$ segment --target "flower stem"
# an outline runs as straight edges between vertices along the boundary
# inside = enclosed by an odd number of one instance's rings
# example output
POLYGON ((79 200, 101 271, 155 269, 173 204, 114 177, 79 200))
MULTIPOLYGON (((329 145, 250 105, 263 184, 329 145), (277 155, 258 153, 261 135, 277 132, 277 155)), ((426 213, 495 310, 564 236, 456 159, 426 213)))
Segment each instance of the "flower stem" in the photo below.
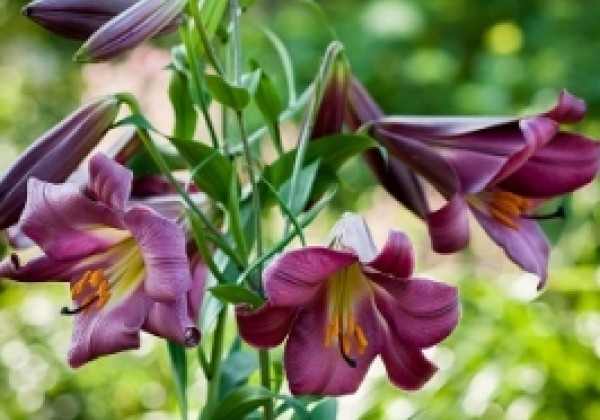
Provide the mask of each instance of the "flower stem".
MULTIPOLYGON (((261 385, 267 389, 271 391, 270 362, 269 351, 265 349, 260 349, 262 350, 258 350, 260 370, 261 381, 261 385)), ((273 400, 269 399, 264 405, 264 409, 263 416, 265 420, 270 420, 274 419, 273 400)))
POLYGON ((227 304, 221 310, 218 316, 216 329, 214 335, 211 356, 211 366, 210 373, 207 377, 209 385, 206 405, 204 410, 212 410, 218 401, 221 375, 221 367, 224 337, 227 315, 227 304))

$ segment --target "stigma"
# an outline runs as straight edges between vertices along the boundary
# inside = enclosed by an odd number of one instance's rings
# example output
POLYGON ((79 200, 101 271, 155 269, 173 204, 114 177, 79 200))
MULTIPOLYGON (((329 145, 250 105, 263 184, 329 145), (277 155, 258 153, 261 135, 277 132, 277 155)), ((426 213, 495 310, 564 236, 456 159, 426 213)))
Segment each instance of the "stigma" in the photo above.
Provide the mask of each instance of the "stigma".
POLYGON ((98 310, 102 309, 110 299, 111 295, 110 288, 110 284, 102 270, 98 269, 96 270, 86 271, 80 279, 71 285, 71 297, 73 301, 80 302, 76 308, 72 309, 65 307, 61 309, 61 314, 70 315, 76 314, 87 311, 93 306, 98 310))

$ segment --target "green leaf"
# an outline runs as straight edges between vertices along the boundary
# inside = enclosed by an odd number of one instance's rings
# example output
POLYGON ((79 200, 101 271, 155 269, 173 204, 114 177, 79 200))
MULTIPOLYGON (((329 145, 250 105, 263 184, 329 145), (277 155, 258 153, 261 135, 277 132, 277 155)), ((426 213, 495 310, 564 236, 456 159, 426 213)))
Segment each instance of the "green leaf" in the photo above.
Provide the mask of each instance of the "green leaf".
POLYGON ((169 340, 167 342, 173 377, 175 384, 175 388, 182 419, 187 419, 187 397, 186 393, 187 383, 187 362, 185 348, 181 345, 175 342, 169 340))
POLYGON ((205 0, 202 5, 200 12, 201 18, 205 28, 205 32, 209 40, 212 40, 223 18, 225 12, 229 3, 229 0, 205 0))
POLYGON ((175 126, 173 132, 174 137, 182 139, 192 139, 196 128, 197 116, 190 93, 188 77, 183 73, 177 70, 173 70, 169 87, 169 96, 175 115, 175 126))
POLYGON ((220 76, 216 75, 206 75, 205 78, 207 89, 215 100, 224 105, 237 111, 240 111, 246 107, 250 100, 250 96, 248 92, 245 88, 231 85, 220 76))
POLYGON ((186 140, 175 139, 171 139, 171 143, 176 147, 179 152, 192 168, 192 176, 195 183, 202 191, 215 200, 223 203, 227 203, 229 196, 228 192, 233 171, 233 167, 230 161, 216 150, 208 146, 198 142, 186 140))
POLYGON ((209 289, 213 295, 222 301, 233 304, 249 304, 254 308, 261 306, 264 301, 260 296, 241 285, 231 284, 223 284, 214 286, 209 289))
POLYGON ((255 352, 243 351, 232 351, 222 363, 221 378, 219 384, 219 399, 221 399, 231 392, 231 390, 239 387, 247 382, 249 376, 258 369, 258 360, 255 352))
MULTIPOLYGON (((279 154, 283 154, 283 149, 279 127, 279 119, 284 109, 282 103, 275 86, 267 74, 261 70, 260 77, 254 96, 254 100, 266 123, 275 147, 279 154)), ((254 60, 251 64, 253 68, 260 69, 259 65, 254 60)))
MULTIPOLYGON (((335 172, 350 158, 355 156, 368 149, 376 146, 374 140, 368 137, 354 134, 340 134, 321 138, 319 141, 309 143, 307 147, 305 158, 305 167, 316 160, 320 158, 321 166, 335 172)), ((264 175, 274 186, 279 187, 291 176, 297 151, 293 149, 265 168, 264 175)))
POLYGON ((337 418, 337 406, 338 408, 337 400, 330 398, 324 400, 311 410, 310 414, 312 419, 333 419, 337 418))
POLYGON ((290 181, 287 181, 282 184, 280 188, 280 193, 285 203, 289 203, 289 209, 293 215, 297 215, 304 210, 305 207, 308 202, 312 188, 314 184, 320 164, 320 159, 316 159, 307 166, 301 169, 299 173, 299 177, 303 181, 299 183, 293 196, 290 198, 290 181))
POLYGON ((263 387, 257 386, 246 386, 237 389, 232 392, 217 405, 212 412, 209 418, 214 420, 235 419, 241 419, 247 414, 255 410, 266 402, 272 398, 272 393, 263 387))

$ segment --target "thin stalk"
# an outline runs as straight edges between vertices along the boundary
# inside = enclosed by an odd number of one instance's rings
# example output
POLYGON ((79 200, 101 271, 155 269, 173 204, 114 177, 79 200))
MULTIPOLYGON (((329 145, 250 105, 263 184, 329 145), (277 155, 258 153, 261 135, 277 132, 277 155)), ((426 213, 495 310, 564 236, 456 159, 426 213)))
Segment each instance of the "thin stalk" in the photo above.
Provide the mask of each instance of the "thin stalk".
MULTIPOLYGON (((269 350, 263 349, 258 351, 261 381, 261 385, 265 388, 271 391, 270 364, 269 350)), ((265 420, 271 420, 275 419, 274 414, 273 399, 269 399, 264 406, 264 410, 263 415, 265 420)))
POLYGON ((218 149, 219 145, 218 138, 208 110, 208 105, 205 100, 203 87, 196 63, 197 63, 197 59, 192 42, 191 41, 188 36, 187 30, 187 26, 185 26, 180 29, 180 34, 185 46, 186 53, 188 56, 192 81, 195 88, 203 118, 209 132, 213 148, 218 149))
POLYGON ((205 30, 205 26, 202 20, 202 17, 199 9, 197 0, 190 0, 188 3, 190 12, 192 16, 196 30, 200 36, 201 41, 207 58, 210 63, 218 74, 222 76, 223 73, 220 65, 219 64, 207 34, 205 30))
POLYGON ((220 381, 221 377, 221 366, 224 341, 224 336, 227 317, 227 304, 221 310, 218 316, 216 329, 215 330, 211 355, 211 362, 210 377, 206 377, 209 383, 206 406, 210 411, 218 401, 220 381))

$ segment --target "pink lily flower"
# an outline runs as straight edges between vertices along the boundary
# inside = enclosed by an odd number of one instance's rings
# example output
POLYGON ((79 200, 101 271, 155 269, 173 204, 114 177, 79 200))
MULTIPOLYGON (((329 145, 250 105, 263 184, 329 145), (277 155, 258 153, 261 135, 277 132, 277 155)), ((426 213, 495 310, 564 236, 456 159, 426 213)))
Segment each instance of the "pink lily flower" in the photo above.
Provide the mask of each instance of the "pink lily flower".
POLYGON ((502 247, 509 258, 524 270, 536 274, 539 278, 538 290, 546 283, 549 245, 536 220, 561 215, 535 215, 534 210, 545 201, 578 189, 595 178, 600 164, 600 144, 582 135, 560 131, 559 123, 579 122, 586 113, 585 103, 564 90, 555 107, 543 114, 524 118, 488 117, 449 118, 407 117, 383 118, 371 124, 369 131, 389 152, 431 183, 448 201, 444 207, 426 216, 434 250, 444 253, 454 252, 466 246, 469 240, 468 208, 491 238, 502 247))
POLYGON ((357 390, 374 358, 380 354, 391 382, 398 387, 411 390, 420 388, 436 372, 436 367, 424 357, 422 350, 438 343, 450 334, 457 324, 459 313, 456 289, 446 284, 412 277, 414 261, 412 247, 406 235, 399 231, 391 231, 386 244, 379 253, 375 247, 368 229, 360 216, 346 214, 333 229, 329 247, 313 246, 284 253, 271 262, 264 272, 264 288, 268 301, 256 311, 242 306, 237 308, 238 329, 245 341, 258 348, 270 348, 281 344, 287 336, 283 361, 292 394, 339 395, 350 394, 357 390))
POLYGON ((132 173, 104 155, 98 153, 90 161, 88 187, 83 191, 73 185, 66 184, 56 185, 33 179, 29 181, 27 202, 19 223, 21 231, 37 245, 16 252, 0 264, 0 276, 25 281, 39 281, 60 280, 69 282, 74 308, 63 308, 63 314, 74 315, 75 323, 69 355, 69 364, 74 368, 101 356, 139 347, 139 331, 143 330, 193 347, 201 340, 196 321, 200 299, 206 280, 206 269, 194 259, 191 274, 186 249, 186 236, 181 226, 143 205, 126 206, 130 194, 132 173))

